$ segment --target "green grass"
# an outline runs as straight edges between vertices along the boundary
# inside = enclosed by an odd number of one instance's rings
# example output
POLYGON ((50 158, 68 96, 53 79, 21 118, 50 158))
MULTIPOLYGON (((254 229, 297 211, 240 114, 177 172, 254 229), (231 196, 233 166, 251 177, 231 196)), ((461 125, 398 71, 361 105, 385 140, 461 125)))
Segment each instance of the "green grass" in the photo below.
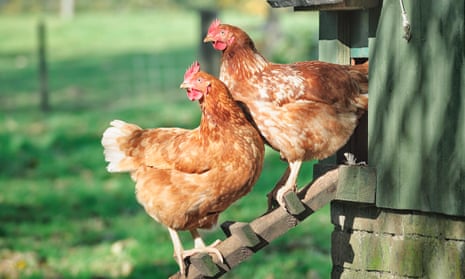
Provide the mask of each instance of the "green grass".
MULTIPOLYGON (((149 218, 135 200, 133 183, 127 174, 107 174, 99 138, 111 119, 119 118, 146 127, 173 126, 190 128, 197 126, 199 118, 198 104, 187 101, 182 90, 178 89, 185 68, 196 59, 198 40, 197 17, 194 12, 169 10, 138 13, 97 13, 78 15, 74 21, 63 21, 54 17, 45 17, 48 33, 48 47, 51 112, 43 113, 38 110, 35 38, 36 16, 0 16, 0 278, 165 278, 178 270, 167 230, 149 218)), ((329 208, 325 207, 296 228, 274 242, 225 277, 230 278, 323 278, 328 278, 331 269, 329 208)), ((276 152, 268 149, 263 174, 252 192, 229 208, 220 218, 220 223, 227 220, 250 222, 266 210, 266 194, 272 187, 286 167, 276 152)), ((316 29, 315 20, 298 13, 283 16, 283 24, 293 37, 306 32, 312 35, 316 29), (305 31, 291 32, 295 24, 309 27, 305 31)), ((250 27, 259 26, 262 17, 229 13, 222 16, 225 21, 250 27)), ((306 163, 298 180, 301 186, 312 178, 311 163, 306 163)), ((204 233, 207 242, 225 238, 218 228, 204 233)), ((180 234, 187 248, 193 245, 192 241, 187 233, 180 234)))

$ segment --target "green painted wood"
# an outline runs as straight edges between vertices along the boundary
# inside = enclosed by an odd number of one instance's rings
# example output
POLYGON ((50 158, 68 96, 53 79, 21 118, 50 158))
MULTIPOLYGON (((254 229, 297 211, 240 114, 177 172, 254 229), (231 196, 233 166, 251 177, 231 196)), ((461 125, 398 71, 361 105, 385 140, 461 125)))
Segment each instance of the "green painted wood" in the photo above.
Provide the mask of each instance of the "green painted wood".
MULTIPOLYGON (((379 7, 364 10, 348 11, 330 11, 320 12, 319 47, 319 60, 329 62, 340 64, 350 64, 352 58, 369 58, 369 46, 373 44, 380 12, 380 5, 379 7)), ((347 144, 338 151, 337 155, 326 159, 321 162, 324 164, 335 164, 345 162, 344 152, 348 152, 354 154, 356 158, 362 161, 368 162, 368 131, 367 116, 365 115, 360 119, 360 124, 347 144)))
POLYGON ((319 60, 339 64, 350 64, 350 41, 349 39, 350 35, 349 30, 344 24, 347 20, 344 13, 340 12, 320 12, 319 37, 319 60))
POLYGON ((465 82, 464 47, 465 43, 464 20, 464 0, 410 0, 404 2, 411 25, 412 39, 408 42, 402 38, 403 32, 399 1, 384 1, 375 43, 370 56, 369 151, 370 165, 376 167, 378 176, 376 206, 399 209, 409 209, 465 216, 465 82))
POLYGON ((380 4, 380 0, 266 0, 270 5, 275 8, 280 7, 294 7, 296 11, 309 10, 318 10, 322 11, 331 10, 337 11, 344 10, 354 10, 367 9, 380 4))
POLYGON ((374 204, 375 203, 376 189, 376 171, 374 168, 366 166, 347 166, 343 165, 339 167, 339 177, 336 194, 336 199, 340 200, 374 204))
POLYGON ((350 49, 339 40, 326 40, 322 41, 319 41, 319 60, 339 64, 346 64, 350 63, 350 49))
POLYGON ((369 51, 368 47, 364 47, 362 48, 351 48, 350 51, 350 57, 369 57, 369 51))

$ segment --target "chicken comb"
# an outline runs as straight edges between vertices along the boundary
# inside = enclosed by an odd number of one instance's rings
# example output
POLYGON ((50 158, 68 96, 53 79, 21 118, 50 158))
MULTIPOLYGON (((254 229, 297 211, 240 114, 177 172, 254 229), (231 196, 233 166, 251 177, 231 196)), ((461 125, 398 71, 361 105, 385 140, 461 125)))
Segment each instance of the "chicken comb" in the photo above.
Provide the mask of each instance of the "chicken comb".
POLYGON ((195 61, 186 71, 184 77, 184 79, 188 79, 190 77, 194 74, 199 72, 200 70, 200 65, 198 61, 195 61))
POLYGON ((221 23, 219 19, 217 17, 211 24, 208 30, 208 33, 212 32, 218 28, 221 23))

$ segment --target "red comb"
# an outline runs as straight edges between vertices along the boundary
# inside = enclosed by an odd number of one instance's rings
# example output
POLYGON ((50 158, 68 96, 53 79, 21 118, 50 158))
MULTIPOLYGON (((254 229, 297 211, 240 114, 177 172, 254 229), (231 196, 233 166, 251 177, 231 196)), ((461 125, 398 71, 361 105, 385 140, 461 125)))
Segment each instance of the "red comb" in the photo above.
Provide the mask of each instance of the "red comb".
POLYGON ((194 74, 199 72, 200 70, 200 65, 198 61, 195 61, 186 71, 184 77, 184 79, 187 79, 194 74))
POLYGON ((208 30, 208 33, 212 32, 217 28, 218 28, 221 23, 219 19, 218 18, 214 20, 211 24, 208 30))

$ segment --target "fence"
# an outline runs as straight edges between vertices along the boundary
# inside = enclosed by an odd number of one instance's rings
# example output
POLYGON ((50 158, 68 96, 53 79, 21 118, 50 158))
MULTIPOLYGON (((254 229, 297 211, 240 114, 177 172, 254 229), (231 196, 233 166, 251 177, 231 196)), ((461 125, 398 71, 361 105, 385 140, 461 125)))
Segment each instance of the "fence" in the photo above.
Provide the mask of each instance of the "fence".
MULTIPOLYGON (((170 98, 181 98, 183 94, 174 94, 182 81, 183 74, 186 68, 193 60, 195 56, 195 49, 173 55, 168 55, 161 53, 148 53, 126 54, 119 56, 100 57, 86 61, 65 61, 52 64, 49 68, 49 82, 50 100, 52 108, 62 106, 66 107, 78 105, 83 106, 97 102, 107 102, 111 100, 125 99, 170 98)), ((30 62, 31 66, 25 67, 0 75, 0 110, 10 110, 15 109, 37 107, 39 103, 38 97, 39 85, 34 62, 30 62)), ((27 60, 33 60, 33 58, 26 57, 27 60)))

